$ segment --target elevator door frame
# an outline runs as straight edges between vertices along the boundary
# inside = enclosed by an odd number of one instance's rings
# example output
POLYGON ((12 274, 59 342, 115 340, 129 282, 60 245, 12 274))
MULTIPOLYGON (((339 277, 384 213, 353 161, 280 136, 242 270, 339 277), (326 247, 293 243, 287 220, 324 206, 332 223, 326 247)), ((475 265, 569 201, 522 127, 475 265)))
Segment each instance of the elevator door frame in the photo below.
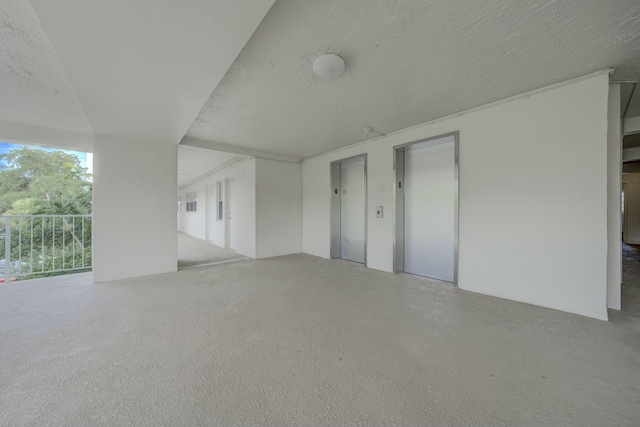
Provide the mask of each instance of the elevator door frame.
POLYGON ((454 140, 454 156, 455 160, 454 173, 454 277, 453 284, 454 288, 458 288, 459 231, 459 132, 457 131, 398 145, 393 147, 393 157, 394 177, 393 190, 395 221, 394 234, 393 259, 393 270, 396 274, 404 272, 404 186, 404 152, 418 144, 425 144, 427 147, 429 142, 453 136, 454 140))
POLYGON ((367 153, 357 155, 334 161, 330 163, 330 183, 331 205, 330 227, 331 231, 330 236, 330 255, 331 259, 342 259, 341 254, 341 166, 344 164, 354 163, 364 160, 364 261, 363 265, 367 266, 367 239, 368 231, 367 222, 368 204, 367 153), (337 187, 338 193, 334 193, 337 187))

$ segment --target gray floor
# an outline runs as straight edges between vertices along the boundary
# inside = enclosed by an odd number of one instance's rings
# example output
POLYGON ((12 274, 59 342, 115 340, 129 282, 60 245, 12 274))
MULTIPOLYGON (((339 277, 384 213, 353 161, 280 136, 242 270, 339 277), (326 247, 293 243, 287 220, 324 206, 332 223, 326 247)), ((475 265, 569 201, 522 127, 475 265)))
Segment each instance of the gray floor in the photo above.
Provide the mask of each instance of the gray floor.
POLYGON ((450 285, 410 276, 380 273, 349 262, 298 255, 265 260, 240 262, 184 270, 177 273, 92 285, 87 274, 0 285, 0 426, 29 425, 118 426, 285 425, 609 426, 637 426, 640 419, 640 318, 617 311, 608 323, 565 313, 452 289, 450 285))
POLYGON ((233 260, 244 259, 249 259, 229 248, 223 248, 206 241, 194 237, 184 233, 178 232, 178 268, 184 268, 199 265, 203 265, 233 260))

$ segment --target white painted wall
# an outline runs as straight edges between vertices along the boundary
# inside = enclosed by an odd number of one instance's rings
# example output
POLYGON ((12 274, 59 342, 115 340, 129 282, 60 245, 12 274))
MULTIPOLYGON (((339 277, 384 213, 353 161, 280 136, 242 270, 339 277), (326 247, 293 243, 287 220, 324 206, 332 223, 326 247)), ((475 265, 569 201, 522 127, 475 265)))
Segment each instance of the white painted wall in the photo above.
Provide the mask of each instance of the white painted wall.
POLYGON ((256 258, 264 258, 298 253, 302 252, 302 163, 291 163, 274 160, 256 159, 256 251, 256 258))
POLYGON ((607 136, 608 74, 602 73, 454 116, 408 129, 355 146, 307 159, 303 163, 303 252, 327 258, 330 254, 330 225, 329 162, 364 153, 368 153, 368 226, 367 239, 368 267, 391 272, 393 265, 394 216, 393 205, 393 146, 455 131, 460 131, 459 287, 463 289, 607 320, 607 136), (385 206, 385 218, 376 218, 374 208, 378 205, 385 206))
POLYGON ((621 180, 622 120, 620 102, 620 84, 610 84, 609 89, 608 103, 607 166, 608 170, 607 185, 608 189, 607 194, 608 199, 607 218, 608 249, 607 262, 607 308, 621 310, 622 261, 621 240, 621 180))
POLYGON ((624 149, 622 153, 623 158, 622 156, 623 161, 631 161, 640 159, 640 147, 636 147, 632 148, 624 149))
POLYGON ((640 132, 640 117, 631 117, 624 120, 624 128, 625 134, 637 133, 640 132))
MULTIPOLYGON (((215 187, 217 181, 228 179, 234 179, 234 188, 237 192, 238 213, 234 217, 237 221, 237 246, 236 251, 240 254, 254 258, 256 257, 256 240, 255 236, 256 224, 256 158, 250 158, 233 164, 179 190, 178 194, 182 199, 182 210, 178 215, 178 230, 185 233, 201 239, 207 239, 206 230, 206 225, 208 210, 207 206, 206 191, 207 186, 215 187), (197 212, 186 212, 186 193, 197 191, 197 212)), ((212 243, 222 247, 226 246, 224 232, 229 206, 225 206, 225 220, 213 222, 213 236, 212 243)))
POLYGON ((96 137, 94 154, 93 227, 93 274, 95 282, 177 271, 177 236, 175 230, 175 205, 177 166, 177 149, 176 144, 136 143, 106 139, 96 137))
POLYGON ((622 181, 625 185, 625 234, 624 241, 628 244, 640 244, 640 173, 631 173, 622 175, 622 181))

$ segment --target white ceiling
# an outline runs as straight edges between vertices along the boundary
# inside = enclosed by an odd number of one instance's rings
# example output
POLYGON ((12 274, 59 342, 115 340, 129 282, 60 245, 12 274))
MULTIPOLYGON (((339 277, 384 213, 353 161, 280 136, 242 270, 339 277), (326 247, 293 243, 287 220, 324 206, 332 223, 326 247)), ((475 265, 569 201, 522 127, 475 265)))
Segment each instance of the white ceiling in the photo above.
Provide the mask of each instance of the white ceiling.
MULTIPOLYGON (((364 140, 363 127, 370 126, 379 132, 388 133, 494 101, 611 67, 616 67, 614 78, 639 80, 640 76, 640 3, 636 0, 525 1, 517 0, 497 0, 478 2, 455 0, 350 0, 305 1, 295 0, 277 0, 189 129, 186 139, 203 140, 297 157, 305 157, 364 140), (311 64, 318 55, 327 52, 337 53, 345 59, 348 68, 340 78, 324 80, 312 75, 311 64)), ((629 116, 640 115, 640 100, 638 96, 629 116)))
POLYGON ((38 126, 46 128, 84 133, 91 133, 91 128, 76 94, 52 45, 40 24, 33 8, 27 0, 2 0, 0 10, 0 121, 38 126))
POLYGON ((178 148, 178 187, 181 187, 217 168, 234 160, 242 158, 242 156, 238 156, 234 154, 195 148, 180 145, 178 148))
MULTIPOLYGON (((128 140, 168 143, 178 143, 183 136, 203 105, 273 3, 273 0, 120 0, 98 1, 76 0, 31 0, 42 26, 58 55, 83 107, 95 135, 128 140)), ((27 68, 18 72, 28 74, 31 70, 27 68)))

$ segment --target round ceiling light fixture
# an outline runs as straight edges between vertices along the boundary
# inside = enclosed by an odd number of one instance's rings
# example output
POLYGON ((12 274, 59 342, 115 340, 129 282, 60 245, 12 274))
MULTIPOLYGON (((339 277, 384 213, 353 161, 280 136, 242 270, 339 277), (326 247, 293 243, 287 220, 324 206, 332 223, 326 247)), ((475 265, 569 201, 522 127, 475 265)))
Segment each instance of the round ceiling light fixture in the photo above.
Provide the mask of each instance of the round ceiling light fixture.
POLYGON ((321 54, 313 63, 313 72, 320 77, 325 78, 334 78, 340 76, 344 72, 345 66, 344 60, 339 56, 335 54, 321 54))

